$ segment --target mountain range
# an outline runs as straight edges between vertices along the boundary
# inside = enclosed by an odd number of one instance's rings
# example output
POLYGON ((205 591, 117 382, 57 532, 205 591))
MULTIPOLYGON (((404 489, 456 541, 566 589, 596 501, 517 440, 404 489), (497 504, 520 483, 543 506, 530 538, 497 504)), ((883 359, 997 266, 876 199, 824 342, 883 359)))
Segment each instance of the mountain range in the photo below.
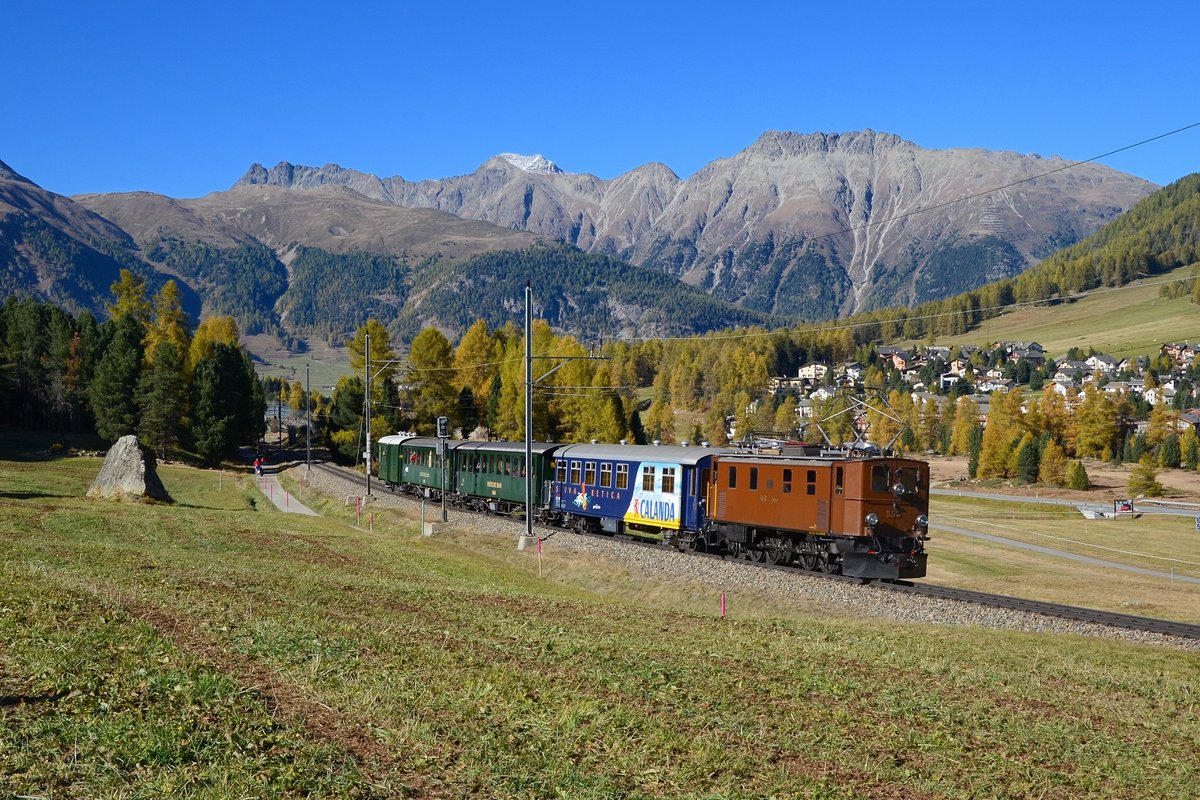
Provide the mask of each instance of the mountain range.
POLYGON ((894 135, 869 131, 840 134, 767 133, 734 157, 715 160, 685 181, 660 162, 644 165, 611 180, 565 172, 543 157, 505 154, 490 159, 469 175, 413 182, 399 177, 383 178, 333 165, 317 168, 281 163, 269 169, 254 164, 235 186, 272 186, 311 190, 337 184, 384 203, 411 208, 428 208, 537 234, 667 273, 747 309, 825 319, 875 307, 937 299, 1022 271, 1057 250, 1093 232, 1157 188, 1153 184, 1094 163, 1071 164, 1061 159, 975 149, 927 150, 894 135))
POLYGON ((230 189, 188 200, 141 192, 64 197, 48 192, 0 162, 0 291, 39 295, 71 308, 101 311, 121 266, 146 273, 153 288, 171 276, 183 281, 192 313, 234 313, 246 332, 269 332, 290 340, 315 335, 338 341, 370 315, 380 318, 404 339, 430 323, 458 333, 477 316, 497 325, 514 318, 523 280, 535 278, 538 313, 565 330, 644 335, 691 333, 736 325, 830 318, 865 309, 945 297, 1021 271, 1103 226, 1156 188, 1147 182, 1096 164, 1072 165, 1060 159, 974 149, 929 151, 892 135, 868 131, 843 134, 768 133, 734 157, 715 160, 685 181, 663 164, 647 164, 611 180, 566 172, 544 157, 506 153, 490 159, 469 175, 426 181, 383 178, 337 166, 254 165, 230 189))

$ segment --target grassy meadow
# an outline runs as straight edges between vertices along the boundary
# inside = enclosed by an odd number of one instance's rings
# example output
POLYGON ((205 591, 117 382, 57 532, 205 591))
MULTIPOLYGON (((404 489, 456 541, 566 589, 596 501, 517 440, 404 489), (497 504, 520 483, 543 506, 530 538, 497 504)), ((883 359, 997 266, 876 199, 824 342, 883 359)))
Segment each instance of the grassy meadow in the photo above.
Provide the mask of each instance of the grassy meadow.
POLYGON ((146 505, 86 501, 81 497, 102 463, 96 458, 31 459, 13 451, 0 457, 0 795, 54 798, 212 797, 713 797, 1104 797, 1191 797, 1200 781, 1197 654, 1093 639, 895 624, 837 617, 744 594, 731 596, 731 617, 718 618, 715 600, 694 587, 632 586, 618 568, 548 549, 541 579, 533 551, 517 552, 511 540, 460 533, 421 539, 409 519, 377 509, 373 532, 354 527, 353 508, 305 495, 328 516, 285 515, 268 506, 247 477, 166 465, 159 471, 175 503, 146 505))
POLYGON ((1164 341, 1200 340, 1200 311, 1190 303, 1190 294, 1176 298, 1159 297, 1162 281, 1190 279, 1195 266, 1188 266, 1128 286, 1110 290, 1100 290, 1077 301, 1050 306, 1040 305, 1020 309, 989 320, 965 334, 938 338, 939 345, 974 344, 989 344, 996 341, 1037 341, 1055 358, 1073 347, 1088 348, 1120 358, 1157 352, 1164 341))
POLYGON ((1200 624, 1200 585, 1066 560, 970 537, 938 528, 943 524, 1083 556, 1179 576, 1200 577, 1200 540, 1193 517, 1146 514, 1107 520, 1088 520, 1072 507, 937 495, 931 498, 932 537, 928 580, 940 584, 1119 612, 1200 624))

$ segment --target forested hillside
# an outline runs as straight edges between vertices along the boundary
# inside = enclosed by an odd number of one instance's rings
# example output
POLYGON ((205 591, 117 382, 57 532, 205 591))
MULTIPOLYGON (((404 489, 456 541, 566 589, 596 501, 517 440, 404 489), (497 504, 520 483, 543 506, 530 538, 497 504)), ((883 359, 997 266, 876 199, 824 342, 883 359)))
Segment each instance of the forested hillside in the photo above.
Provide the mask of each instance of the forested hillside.
POLYGON ((557 328, 581 335, 629 336, 634 337, 698 333, 747 324, 782 325, 784 320, 722 302, 667 275, 605 256, 589 254, 564 244, 484 254, 460 264, 444 265, 430 271, 400 316, 398 332, 408 340, 423 326, 434 324, 451 331, 463 332, 478 318, 495 327, 520 318, 526 280, 533 284, 535 315, 557 328))

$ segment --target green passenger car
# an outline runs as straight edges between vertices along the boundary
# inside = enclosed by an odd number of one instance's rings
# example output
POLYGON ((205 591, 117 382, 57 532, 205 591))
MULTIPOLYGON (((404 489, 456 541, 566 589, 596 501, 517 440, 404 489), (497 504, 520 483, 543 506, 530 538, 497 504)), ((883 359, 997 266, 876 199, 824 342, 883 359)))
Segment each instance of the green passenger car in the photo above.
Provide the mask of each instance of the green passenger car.
POLYGON ((533 470, 526 470, 524 442, 481 442, 469 441, 459 443, 454 452, 456 479, 455 490, 470 506, 498 513, 508 513, 523 508, 526 500, 525 483, 527 472, 533 475, 533 501, 535 509, 545 505, 549 482, 553 476, 553 451, 561 445, 546 443, 532 444, 533 470))

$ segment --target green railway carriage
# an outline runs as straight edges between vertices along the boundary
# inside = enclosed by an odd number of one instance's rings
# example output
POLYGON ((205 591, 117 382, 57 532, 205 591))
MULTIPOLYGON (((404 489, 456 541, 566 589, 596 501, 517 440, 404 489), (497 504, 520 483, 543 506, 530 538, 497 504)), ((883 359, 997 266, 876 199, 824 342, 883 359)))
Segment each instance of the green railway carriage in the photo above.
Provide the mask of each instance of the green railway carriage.
POLYGON ((525 444, 518 442, 488 442, 466 441, 454 448, 455 490, 463 502, 480 509, 498 513, 505 513, 523 509, 526 499, 525 481, 530 474, 533 480, 533 503, 535 508, 542 507, 553 471, 552 452, 561 445, 546 443, 532 444, 532 470, 526 469, 525 444))
POLYGON ((378 443, 379 478, 390 487, 399 486, 407 490, 418 492, 427 489, 437 496, 445 486, 448 491, 453 491, 454 482, 453 477, 454 449, 463 442, 447 442, 447 453, 445 465, 447 475, 443 475, 442 462, 437 451, 439 439, 432 437, 400 435, 382 437, 378 443))

